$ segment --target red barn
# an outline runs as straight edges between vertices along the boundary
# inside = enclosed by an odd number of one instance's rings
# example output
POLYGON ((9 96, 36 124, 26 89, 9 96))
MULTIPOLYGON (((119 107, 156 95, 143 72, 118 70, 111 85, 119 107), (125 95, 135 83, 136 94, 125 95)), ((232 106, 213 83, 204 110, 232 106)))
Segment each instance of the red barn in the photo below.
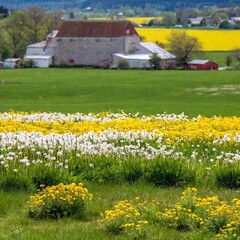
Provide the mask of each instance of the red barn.
POLYGON ((218 70, 218 64, 214 62, 207 60, 193 60, 189 62, 188 62, 186 66, 186 69, 189 70, 218 70))

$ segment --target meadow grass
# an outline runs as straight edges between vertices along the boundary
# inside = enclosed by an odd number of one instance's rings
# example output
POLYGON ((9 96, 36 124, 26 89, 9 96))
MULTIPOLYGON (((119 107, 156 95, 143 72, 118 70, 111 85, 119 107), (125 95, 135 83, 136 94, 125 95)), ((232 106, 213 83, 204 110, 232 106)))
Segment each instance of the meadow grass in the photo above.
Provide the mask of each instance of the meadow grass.
POLYGON ((17 111, 39 111, 71 113, 76 112, 84 112, 82 113, 108 111, 117 112, 121 110, 128 112, 144 114, 153 114, 166 112, 179 114, 183 112, 190 116, 204 115, 208 116, 217 115, 234 115, 239 116, 240 111, 240 80, 239 82, 240 72, 236 70, 232 71, 158 71, 136 70, 115 70, 85 69, 73 68, 67 69, 56 68, 52 69, 28 69, 0 70, 0 112, 12 110, 17 111))
MULTIPOLYGON (((132 199, 138 196, 149 201, 153 199, 158 199, 161 203, 166 205, 175 204, 180 198, 183 189, 179 188, 158 188, 140 182, 133 184, 104 184, 100 185, 95 183, 86 182, 84 184, 94 196, 92 202, 87 205, 87 217, 83 219, 70 218, 57 220, 34 220, 27 217, 25 206, 28 196, 32 193, 10 192, 0 192, 0 207, 5 209, 5 214, 0 215, 0 240, 9 240, 38 240, 42 239, 49 240, 67 240, 71 239, 76 240, 82 239, 86 240, 114 239, 118 240, 127 239, 132 240, 131 238, 121 235, 114 235, 104 232, 97 221, 100 217, 100 213, 110 208, 118 201, 126 199, 132 199)), ((149 235, 146 239, 158 240, 169 239, 211 239, 213 235, 206 233, 204 234, 197 231, 185 232, 181 232, 156 225, 151 225, 149 231, 149 235)), ((217 189, 199 189, 199 196, 205 196, 218 195, 221 199, 228 200, 238 196, 236 191, 217 189)))
MULTIPOLYGON (((205 59, 213 61, 217 63, 221 67, 225 67, 226 65, 226 60, 227 56, 231 55, 231 51, 206 51, 202 53, 204 54, 202 56, 201 54, 201 59, 205 59)), ((233 67, 239 67, 239 62, 233 59, 231 65, 233 67)))

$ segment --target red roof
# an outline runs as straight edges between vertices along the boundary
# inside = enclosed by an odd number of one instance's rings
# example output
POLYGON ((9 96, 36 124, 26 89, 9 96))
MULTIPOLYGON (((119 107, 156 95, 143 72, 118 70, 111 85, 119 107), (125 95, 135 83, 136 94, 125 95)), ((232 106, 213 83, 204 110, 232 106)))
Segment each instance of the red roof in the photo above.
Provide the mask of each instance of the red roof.
POLYGON ((64 21, 61 25, 58 33, 55 37, 116 37, 125 36, 138 35, 135 29, 131 23, 130 21, 64 21))

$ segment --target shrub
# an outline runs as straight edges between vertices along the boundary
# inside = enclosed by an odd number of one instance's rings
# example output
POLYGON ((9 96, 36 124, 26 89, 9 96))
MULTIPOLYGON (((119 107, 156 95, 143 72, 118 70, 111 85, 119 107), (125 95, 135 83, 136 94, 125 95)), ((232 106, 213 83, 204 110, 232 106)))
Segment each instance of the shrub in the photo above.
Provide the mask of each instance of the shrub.
POLYGON ((5 191, 27 191, 25 192, 31 191, 34 189, 34 185, 32 184, 31 179, 27 176, 22 176, 16 173, 12 173, 7 174, 6 172, 6 174, 1 176, 0 185, 0 190, 5 191))
POLYGON ((69 176, 67 171, 65 170, 55 168, 51 167, 40 167, 33 171, 32 177, 32 181, 36 188, 38 189, 40 186, 41 185, 49 186, 56 185, 60 183, 64 183, 68 182, 69 176))
POLYGON ((79 159, 75 159, 69 164, 69 168, 73 175, 78 176, 89 181, 102 182, 115 182, 119 181, 121 177, 120 175, 121 167, 119 162, 114 159, 110 159, 102 157, 93 159, 84 158, 83 156, 79 162, 79 159))
POLYGON ((25 60, 21 60, 20 65, 21 68, 31 68, 35 67, 35 64, 33 60, 31 59, 23 59, 25 60))
POLYGON ((122 174, 123 180, 127 180, 125 181, 132 183, 142 178, 143 176, 144 171, 144 167, 143 163, 139 160, 130 159, 125 161, 124 162, 122 165, 122 174))
POLYGON ((237 189, 240 188, 240 165, 239 163, 235 163, 233 164, 229 164, 221 166, 218 167, 216 171, 216 181, 217 185, 221 187, 233 189, 237 189))
POLYGON ((193 183, 195 180, 196 175, 193 170, 192 170, 188 167, 187 163, 180 160, 166 159, 157 159, 152 162, 151 162, 147 168, 146 173, 146 178, 148 182, 152 183, 157 186, 183 186, 187 184, 193 183))
POLYGON ((118 68, 121 69, 128 69, 129 67, 128 62, 124 59, 120 59, 118 63, 118 68))
POLYGON ((71 184, 65 185, 61 183, 61 184, 54 186, 44 188, 36 194, 30 197, 29 201, 27 204, 29 217, 37 219, 48 218, 57 219, 70 216, 76 214, 80 215, 84 213, 86 201, 91 200, 92 196, 85 187, 84 188, 82 183, 77 184, 73 183, 71 184))

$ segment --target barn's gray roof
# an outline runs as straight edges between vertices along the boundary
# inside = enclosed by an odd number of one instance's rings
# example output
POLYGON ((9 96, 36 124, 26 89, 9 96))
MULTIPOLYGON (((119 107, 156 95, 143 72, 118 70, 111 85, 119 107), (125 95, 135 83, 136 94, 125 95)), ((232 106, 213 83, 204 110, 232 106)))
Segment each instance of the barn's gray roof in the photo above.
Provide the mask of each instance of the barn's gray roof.
POLYGON ((49 55, 28 55, 23 58, 25 59, 50 59, 53 57, 49 55))
POLYGON ((156 44, 152 42, 141 42, 140 45, 152 53, 157 53, 158 56, 162 59, 175 59, 176 57, 172 54, 160 47, 156 44))
POLYGON ((201 24, 201 21, 205 18, 203 17, 197 17, 195 18, 189 18, 189 21, 192 23, 190 24, 197 25, 201 24))
POLYGON ((123 58, 129 60, 150 60, 151 58, 151 54, 127 54, 117 53, 112 55, 123 58))
POLYGON ((201 64, 201 65, 206 63, 210 61, 208 60, 191 60, 193 61, 189 61, 188 64, 201 64))
POLYGON ((46 41, 43 41, 29 45, 28 46, 28 47, 35 48, 44 48, 46 45, 46 41))

